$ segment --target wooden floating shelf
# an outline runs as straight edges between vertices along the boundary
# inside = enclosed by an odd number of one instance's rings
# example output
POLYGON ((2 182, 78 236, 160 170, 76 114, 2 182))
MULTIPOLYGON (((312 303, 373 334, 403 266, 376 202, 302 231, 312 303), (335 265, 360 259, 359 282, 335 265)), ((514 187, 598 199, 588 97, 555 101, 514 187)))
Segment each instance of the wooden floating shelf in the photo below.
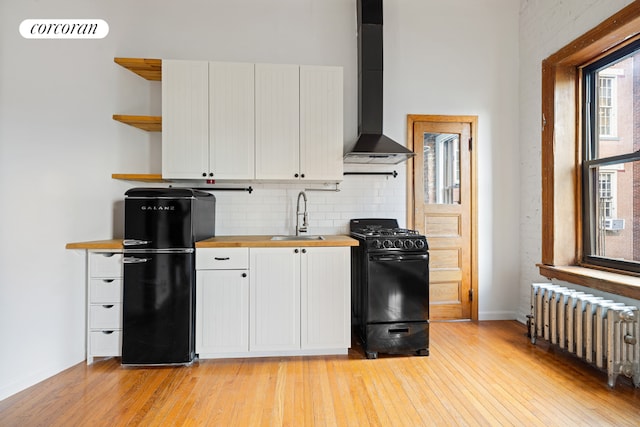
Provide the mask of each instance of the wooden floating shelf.
POLYGON ((157 132, 162 132, 162 120, 161 116, 142 116, 122 115, 118 115, 114 114, 113 119, 129 125, 146 131, 157 132))
POLYGON ((163 179, 161 174, 112 174, 112 179, 127 180, 131 181, 154 182, 168 182, 163 179))
POLYGON ((117 64, 148 80, 155 81, 161 81, 162 73, 162 59, 130 58, 119 58, 117 57, 113 59, 117 64))

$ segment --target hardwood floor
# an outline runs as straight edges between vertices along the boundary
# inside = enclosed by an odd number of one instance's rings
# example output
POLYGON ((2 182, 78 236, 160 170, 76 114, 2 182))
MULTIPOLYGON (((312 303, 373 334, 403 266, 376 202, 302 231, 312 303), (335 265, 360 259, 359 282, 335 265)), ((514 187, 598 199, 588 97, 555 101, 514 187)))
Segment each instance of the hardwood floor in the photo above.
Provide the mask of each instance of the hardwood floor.
POLYGON ((606 386, 606 374, 542 342, 532 346, 525 334, 525 327, 514 321, 431 323, 430 357, 383 356, 376 360, 366 360, 357 344, 347 356, 218 360, 206 360, 185 368, 121 368, 118 359, 101 360, 90 366, 79 364, 39 384, 0 402, 0 426, 214 425, 229 426, 279 425, 296 426, 326 425, 349 426, 499 425, 554 426, 595 425, 640 426, 640 390, 633 387, 629 379, 620 377, 614 390, 606 386))

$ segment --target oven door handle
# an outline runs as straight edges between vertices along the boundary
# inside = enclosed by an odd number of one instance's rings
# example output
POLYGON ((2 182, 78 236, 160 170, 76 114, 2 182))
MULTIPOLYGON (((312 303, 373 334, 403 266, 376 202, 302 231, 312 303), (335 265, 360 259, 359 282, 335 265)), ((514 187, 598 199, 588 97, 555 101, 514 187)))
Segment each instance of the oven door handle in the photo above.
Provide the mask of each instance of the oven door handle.
POLYGON ((408 261, 415 260, 428 260, 428 254, 412 254, 408 255, 392 254, 387 254, 383 255, 370 255, 370 261, 401 261, 410 260, 408 261))

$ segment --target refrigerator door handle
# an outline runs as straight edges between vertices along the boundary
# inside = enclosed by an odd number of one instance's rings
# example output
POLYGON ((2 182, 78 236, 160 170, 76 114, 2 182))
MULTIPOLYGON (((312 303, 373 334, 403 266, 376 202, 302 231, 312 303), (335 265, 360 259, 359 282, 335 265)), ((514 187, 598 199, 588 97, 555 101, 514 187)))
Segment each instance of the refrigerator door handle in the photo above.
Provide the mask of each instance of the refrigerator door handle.
POLYGON ((128 257, 124 257, 123 260, 123 264, 136 264, 143 263, 147 262, 151 260, 151 258, 146 258, 128 257))
POLYGON ((123 246, 134 246, 143 245, 151 243, 151 241, 144 240, 130 239, 126 239, 124 240, 123 241, 123 246))

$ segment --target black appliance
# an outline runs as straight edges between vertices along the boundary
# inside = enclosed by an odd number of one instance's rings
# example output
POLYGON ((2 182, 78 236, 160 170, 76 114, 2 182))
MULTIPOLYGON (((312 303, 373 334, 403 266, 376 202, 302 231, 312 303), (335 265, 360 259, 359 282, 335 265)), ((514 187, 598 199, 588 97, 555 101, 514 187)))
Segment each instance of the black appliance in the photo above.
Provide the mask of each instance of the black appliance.
POLYGON ((358 63, 358 130, 359 136, 354 148, 344 156, 344 163, 371 163, 396 164, 407 160, 416 155, 412 151, 383 134, 383 13, 382 0, 357 0, 357 41, 358 63))
POLYGON ((429 257, 427 239, 416 231, 399 228, 396 219, 351 219, 350 224, 350 235, 358 240, 360 245, 352 248, 352 324, 363 345, 366 357, 372 359, 377 358, 378 353, 429 355, 429 257))
POLYGON ((127 191, 125 201, 123 312, 122 365, 157 365, 188 364, 194 361, 195 353, 194 329, 195 317, 195 242, 215 236, 215 197, 209 193, 185 188, 135 188, 127 191))

